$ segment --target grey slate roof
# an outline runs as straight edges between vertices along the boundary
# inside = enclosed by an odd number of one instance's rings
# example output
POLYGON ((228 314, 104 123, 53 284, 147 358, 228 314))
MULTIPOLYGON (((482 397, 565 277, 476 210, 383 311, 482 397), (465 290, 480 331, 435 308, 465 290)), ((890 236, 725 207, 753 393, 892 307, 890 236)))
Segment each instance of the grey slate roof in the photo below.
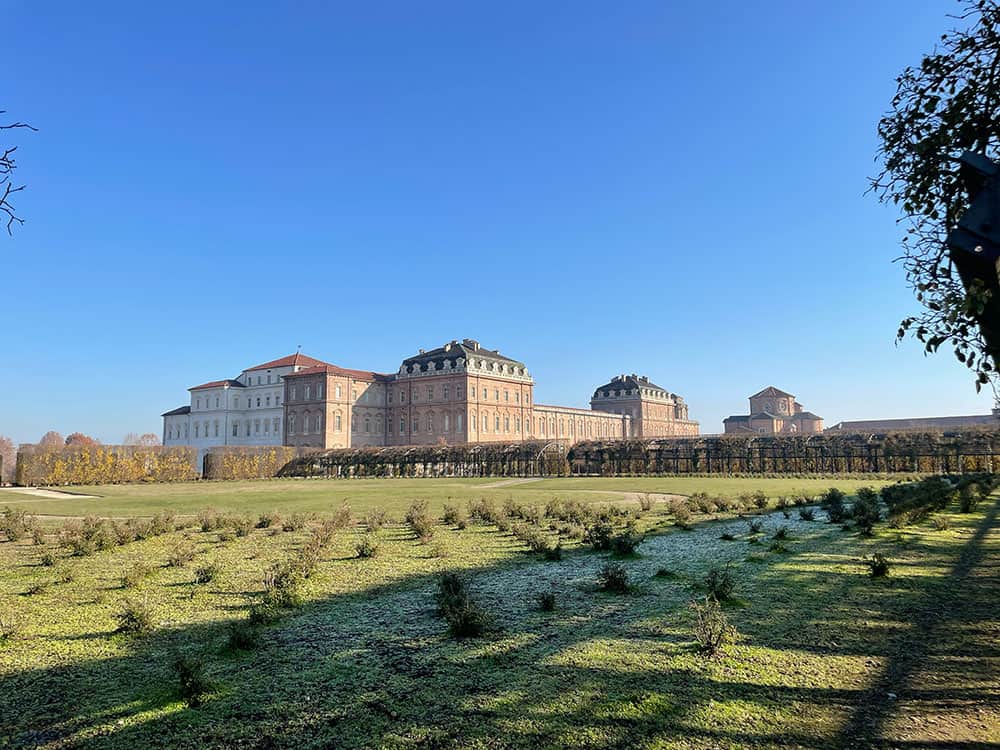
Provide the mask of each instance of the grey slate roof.
POLYGON ((460 358, 468 361, 473 359, 491 362, 502 362, 512 364, 525 369, 524 363, 501 354, 499 351, 486 349, 480 346, 477 341, 465 338, 462 342, 454 341, 432 350, 421 353, 403 360, 402 366, 410 371, 416 366, 422 371, 427 369, 429 363, 434 362, 436 368, 441 369, 445 360, 450 360, 453 368, 460 358))
POLYGON ((163 417, 186 414, 190 414, 192 408, 188 405, 186 405, 167 412, 161 415, 163 417))
POLYGON ((650 381, 644 376, 637 376, 635 373, 630 375, 620 375, 595 389, 595 397, 599 397, 603 391, 608 391, 623 390, 630 391, 634 389, 647 388, 660 391, 667 395, 671 395, 666 389, 650 381))
POLYGON ((891 431, 949 429, 965 427, 986 426, 1000 427, 1000 417, 990 414, 985 415, 975 415, 874 420, 844 421, 828 428, 823 432, 837 432, 856 431, 860 432, 877 431, 891 431))

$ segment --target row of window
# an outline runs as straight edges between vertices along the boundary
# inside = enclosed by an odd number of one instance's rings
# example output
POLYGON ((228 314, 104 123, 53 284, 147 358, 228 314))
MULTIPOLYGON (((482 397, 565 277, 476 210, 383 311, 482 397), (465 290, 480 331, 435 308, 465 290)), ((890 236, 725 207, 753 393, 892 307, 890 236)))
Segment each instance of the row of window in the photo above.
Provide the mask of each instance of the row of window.
MULTIPOLYGON (((231 422, 231 433, 233 437, 259 435, 280 434, 280 417, 240 421, 236 420, 231 422)), ((167 440, 174 440, 180 439, 183 426, 183 438, 189 438, 191 429, 193 429, 193 438, 200 438, 219 437, 221 427, 220 420, 208 421, 193 421, 190 429, 187 423, 168 426, 167 431, 167 440)))
MULTIPOLYGON (((237 409, 241 408, 241 404, 246 404, 242 408, 250 409, 255 408, 271 408, 272 398, 271 393, 266 395, 253 397, 248 395, 243 401, 240 396, 233 396, 232 408, 237 409)), ((210 396, 203 399, 199 397, 196 400, 195 410, 202 410, 202 405, 204 401, 204 409, 212 408, 210 396)), ((281 405, 281 398, 280 394, 273 394, 274 406, 277 407, 281 405)), ((220 396, 214 397, 214 409, 220 409, 220 396)))
MULTIPOLYGON (((305 401, 323 398, 323 383, 318 383, 314 389, 312 385, 304 385, 301 392, 305 401)), ((359 400, 357 389, 352 389, 352 401, 364 403, 375 402, 376 399, 369 399, 371 391, 367 390, 363 391, 359 400)), ((406 390, 400 389, 394 393, 387 392, 387 401, 391 404, 394 399, 398 399, 398 403, 403 404, 406 399, 406 390)), ((447 401, 451 399, 451 387, 448 383, 441 386, 441 399, 447 401)), ((435 385, 428 385, 425 392, 427 401, 434 401, 437 393, 435 385)), ((291 385, 289 393, 290 400, 297 401, 299 392, 297 385, 291 385)), ((460 401, 463 397, 463 389, 462 385, 455 385, 455 399, 460 401)), ((503 402, 511 403, 511 392, 505 388, 502 393, 503 402)), ((339 384, 335 386, 334 398, 339 401, 342 397, 342 390, 339 384)), ((413 388, 412 402, 420 401, 420 393, 418 388, 413 388)), ((501 402, 501 392, 499 388, 494 388, 493 397, 496 402, 501 402)), ((521 391, 515 391, 513 395, 513 403, 521 404, 521 391)), ((489 388, 483 387, 481 400, 485 401, 489 400, 489 388)), ((471 390, 469 395, 473 401, 476 396, 475 390, 471 390)), ((530 396, 525 393, 525 404, 530 403, 530 396)))

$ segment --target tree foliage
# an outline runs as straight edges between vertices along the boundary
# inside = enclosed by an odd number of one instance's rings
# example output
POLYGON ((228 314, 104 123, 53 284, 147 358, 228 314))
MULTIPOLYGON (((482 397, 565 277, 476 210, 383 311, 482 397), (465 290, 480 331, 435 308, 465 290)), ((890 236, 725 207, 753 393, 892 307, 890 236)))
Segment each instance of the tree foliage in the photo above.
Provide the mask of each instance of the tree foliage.
POLYGON ((92 437, 79 432, 74 432, 67 436, 65 440, 65 445, 70 446, 78 445, 81 446, 89 446, 98 445, 100 441, 92 437))
POLYGON ((902 259, 907 277, 924 311, 902 320, 897 336, 914 335, 930 354, 944 344, 951 345, 957 358, 975 373, 977 390, 990 383, 996 393, 997 364, 992 360, 975 318, 983 309, 988 292, 982 288, 965 289, 944 245, 947 234, 970 205, 959 175, 958 157, 967 150, 995 159, 1000 155, 1000 6, 996 0, 960 0, 963 11, 954 18, 960 26, 942 35, 938 46, 923 58, 918 67, 908 67, 899 75, 890 110, 878 125, 880 173, 871 180, 871 188, 882 202, 896 204, 904 215, 899 221, 905 228, 902 259))
POLYGON ((0 483, 13 481, 16 464, 17 449, 13 441, 8 436, 0 435, 0 461, 2 461, 2 466, 0 466, 0 483))
POLYGON ((53 448, 62 447, 65 443, 63 437, 59 432, 50 430, 43 435, 38 444, 39 446, 47 448, 53 448))

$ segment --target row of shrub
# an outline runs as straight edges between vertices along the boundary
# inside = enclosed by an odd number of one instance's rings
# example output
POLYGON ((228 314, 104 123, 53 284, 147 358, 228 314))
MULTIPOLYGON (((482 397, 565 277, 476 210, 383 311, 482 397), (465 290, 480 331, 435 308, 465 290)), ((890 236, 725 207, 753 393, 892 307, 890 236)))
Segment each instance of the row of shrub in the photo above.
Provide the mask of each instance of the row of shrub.
POLYGON ((16 483, 23 486, 91 485, 137 482, 172 482, 196 479, 198 475, 195 463, 197 451, 190 447, 84 445, 74 444, 59 447, 23 446, 18 451, 15 479, 16 483))

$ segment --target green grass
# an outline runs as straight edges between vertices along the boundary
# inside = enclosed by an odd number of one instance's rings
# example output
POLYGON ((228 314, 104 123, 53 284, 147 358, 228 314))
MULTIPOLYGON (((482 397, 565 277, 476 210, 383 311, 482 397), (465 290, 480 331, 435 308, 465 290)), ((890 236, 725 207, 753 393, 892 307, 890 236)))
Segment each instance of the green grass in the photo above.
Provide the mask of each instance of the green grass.
POLYGON ((171 484, 80 486, 65 488, 74 493, 98 495, 95 499, 76 498, 52 499, 8 491, 0 492, 0 507, 8 505, 41 515, 68 516, 92 514, 107 517, 150 515, 166 507, 180 514, 194 514, 208 506, 227 512, 258 513, 276 509, 282 512, 328 512, 347 501, 358 514, 376 506, 399 519, 413 500, 427 499, 433 512, 439 513, 445 502, 464 504, 467 500, 483 497, 501 502, 509 496, 524 504, 543 504, 554 497, 587 501, 621 501, 637 504, 635 493, 689 494, 698 491, 731 496, 760 489, 772 497, 802 493, 816 495, 835 485, 851 495, 860 486, 881 486, 885 480, 831 478, 769 478, 683 477, 643 478, 624 477, 546 479, 489 487, 505 480, 492 478, 434 479, 361 479, 357 480, 283 479, 248 481, 194 482, 171 484))
MULTIPOLYGON (((871 540, 833 525, 770 514, 763 519, 767 539, 781 526, 789 526, 786 555, 747 545, 744 519, 697 517, 692 531, 671 528, 662 503, 638 520, 642 528, 656 531, 625 564, 634 590, 625 596, 598 591, 594 580, 607 557, 570 542, 562 562, 542 562, 512 536, 479 524, 460 531, 438 524, 431 544, 419 544, 404 525, 390 525, 381 534, 379 556, 361 561, 353 556, 361 528, 339 531, 305 588, 305 604, 262 630, 258 647, 246 652, 227 649, 228 625, 260 598, 264 569, 300 548, 309 532, 253 533, 226 543, 193 527, 81 558, 68 557, 51 536, 41 548, 26 540, 0 543, 0 618, 16 619, 20 629, 0 647, 0 747, 201 748, 256 747, 420 748, 789 748, 793 747, 985 745, 1000 738, 996 602, 999 596, 1000 532, 995 503, 973 514, 950 513, 952 529, 934 532, 930 523, 897 531, 880 526, 871 540), (721 659, 707 659, 695 653, 687 602, 700 595, 706 570, 731 559, 737 579, 735 601, 725 609, 741 638, 721 659), (439 573, 462 570, 494 621, 486 638, 454 640, 436 614, 433 595, 439 573), (170 666, 177 652, 205 657, 211 689, 201 708, 188 709, 178 694, 170 666), (138 640, 114 634, 114 617, 126 600, 142 600, 153 610, 156 631, 138 640), (859 560, 877 549, 894 561, 891 578, 875 581, 866 576, 859 560), (165 567, 170 551, 185 538, 198 552, 186 568, 165 567), (136 589, 121 589, 121 573, 139 561, 153 569, 136 589), (194 569, 215 561, 223 572, 209 584, 194 584, 194 569), (536 595, 556 591, 556 611, 539 611, 536 595), (60 557, 53 568, 37 564, 45 550, 60 557), (38 581, 48 584, 40 594, 25 595, 38 581), (738 536, 735 542, 718 539, 725 530, 738 536)), ((321 496, 321 482, 259 483, 222 484, 126 488, 112 501, 137 513, 163 504, 271 509, 284 496, 285 507, 330 509, 347 496, 357 512, 377 495, 352 490, 369 482, 328 483, 353 492, 321 496), (182 492, 219 489, 213 500, 182 492)), ((420 482, 380 483, 396 516, 420 482)), ((424 480, 444 491, 458 498, 457 481, 424 480)), ((579 491, 542 484, 544 495, 579 491)), ((476 498, 482 483, 463 481, 476 498)))

